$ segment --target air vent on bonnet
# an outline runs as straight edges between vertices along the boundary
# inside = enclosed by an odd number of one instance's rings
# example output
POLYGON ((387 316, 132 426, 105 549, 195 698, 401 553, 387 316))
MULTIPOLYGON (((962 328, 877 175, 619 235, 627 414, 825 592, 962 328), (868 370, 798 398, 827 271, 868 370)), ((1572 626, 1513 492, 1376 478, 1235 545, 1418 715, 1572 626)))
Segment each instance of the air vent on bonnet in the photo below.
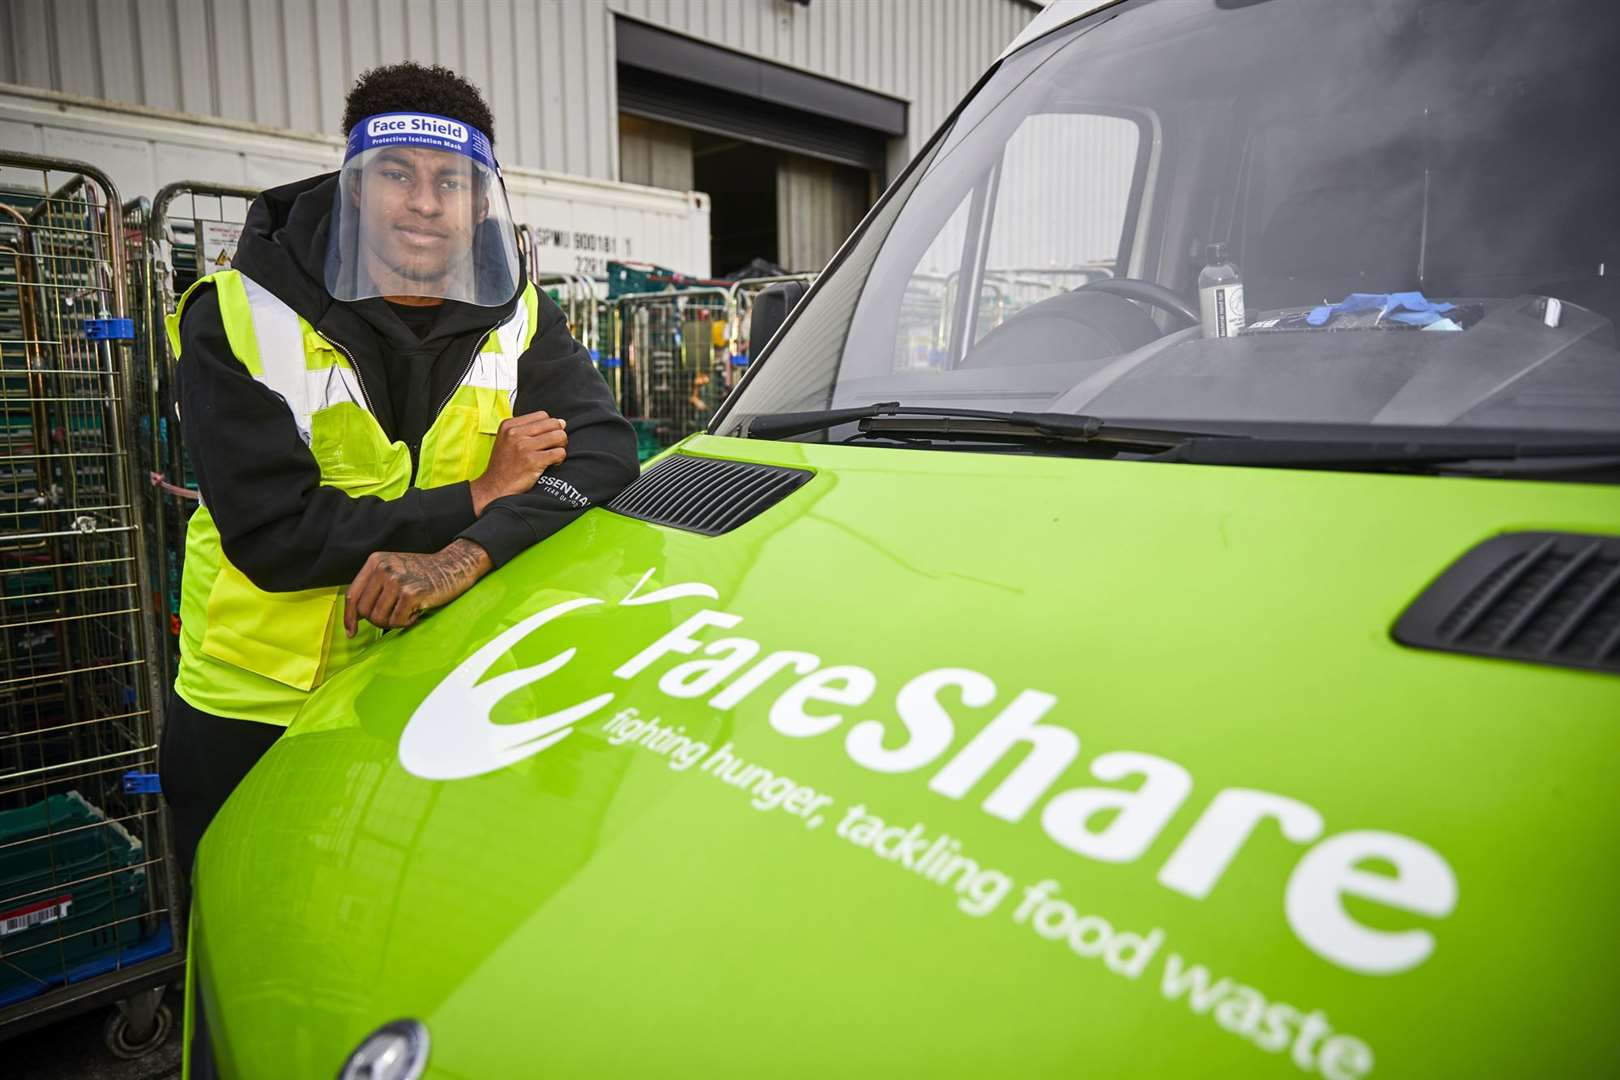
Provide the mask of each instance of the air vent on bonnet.
POLYGON ((1451 566, 1402 614, 1393 631, 1396 640, 1411 646, 1620 673, 1620 537, 1530 532, 1499 535, 1472 549, 1451 566))
POLYGON ((804 470, 675 454, 661 460, 606 506, 610 511, 654 523, 713 536, 728 532, 769 508, 811 478, 814 473, 804 470))

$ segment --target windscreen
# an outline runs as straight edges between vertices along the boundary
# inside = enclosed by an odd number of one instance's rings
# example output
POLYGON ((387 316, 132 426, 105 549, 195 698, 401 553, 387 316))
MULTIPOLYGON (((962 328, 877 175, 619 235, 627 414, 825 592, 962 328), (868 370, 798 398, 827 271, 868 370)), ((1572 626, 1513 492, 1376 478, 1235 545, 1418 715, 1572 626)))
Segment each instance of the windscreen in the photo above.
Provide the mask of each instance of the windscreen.
POLYGON ((1140 0, 1115 5, 1034 42, 1005 59, 876 212, 737 396, 716 430, 732 434, 752 415, 895 402, 903 404, 1071 412, 1113 419, 1620 432, 1620 143, 1610 131, 1620 102, 1620 4, 1597 0, 1140 0))

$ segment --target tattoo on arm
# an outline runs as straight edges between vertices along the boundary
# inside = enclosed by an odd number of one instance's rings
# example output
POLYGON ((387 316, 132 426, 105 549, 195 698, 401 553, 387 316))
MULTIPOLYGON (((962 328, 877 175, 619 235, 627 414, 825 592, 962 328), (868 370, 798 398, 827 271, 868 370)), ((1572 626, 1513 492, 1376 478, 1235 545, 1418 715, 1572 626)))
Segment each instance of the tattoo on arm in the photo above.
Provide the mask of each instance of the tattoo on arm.
POLYGON ((425 570, 429 589, 434 592, 465 586, 479 577, 489 566, 489 557, 482 547, 467 539, 457 539, 436 555, 427 558, 425 570))
POLYGON ((402 562, 395 576, 401 586, 431 597, 458 595, 490 568, 489 556, 482 547, 467 539, 457 539, 435 555, 405 554, 397 556, 402 562))

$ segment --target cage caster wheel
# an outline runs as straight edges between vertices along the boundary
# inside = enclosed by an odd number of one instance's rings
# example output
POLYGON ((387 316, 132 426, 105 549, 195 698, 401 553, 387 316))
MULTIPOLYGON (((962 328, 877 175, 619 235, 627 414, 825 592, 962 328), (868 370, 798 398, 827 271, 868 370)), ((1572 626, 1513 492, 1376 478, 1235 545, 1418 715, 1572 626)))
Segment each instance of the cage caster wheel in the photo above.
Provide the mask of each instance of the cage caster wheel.
POLYGON ((144 1036, 132 1023, 127 1011, 121 1007, 110 1012, 103 1027, 103 1037, 106 1048, 116 1058, 127 1060, 139 1058, 158 1048, 166 1041, 173 1027, 173 1014, 167 1005, 159 1004, 151 1014, 144 1036))

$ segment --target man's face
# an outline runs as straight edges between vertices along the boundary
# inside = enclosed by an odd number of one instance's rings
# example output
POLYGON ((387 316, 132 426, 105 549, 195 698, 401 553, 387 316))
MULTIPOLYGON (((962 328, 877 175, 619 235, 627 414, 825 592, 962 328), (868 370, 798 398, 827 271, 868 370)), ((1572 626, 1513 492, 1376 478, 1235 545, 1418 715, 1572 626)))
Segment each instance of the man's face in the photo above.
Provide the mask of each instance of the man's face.
POLYGON ((472 163, 462 155, 428 149, 391 147, 381 150, 366 163, 357 181, 361 189, 353 193, 360 205, 362 234, 365 238, 368 272, 386 294, 420 295, 426 285, 429 294, 470 257, 473 232, 488 214, 487 196, 476 182, 472 163))

